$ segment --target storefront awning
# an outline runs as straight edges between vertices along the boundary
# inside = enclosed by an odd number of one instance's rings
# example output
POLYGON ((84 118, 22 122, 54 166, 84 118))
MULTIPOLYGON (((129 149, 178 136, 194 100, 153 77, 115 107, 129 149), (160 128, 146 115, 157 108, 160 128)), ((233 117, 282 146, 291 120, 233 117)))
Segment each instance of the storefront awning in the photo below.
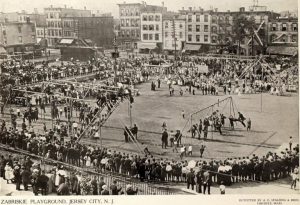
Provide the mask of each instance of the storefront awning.
POLYGON ((184 48, 184 50, 193 51, 199 51, 201 47, 201 45, 193 44, 186 44, 184 48))
POLYGON ((297 55, 298 51, 298 47, 293 47, 289 46, 291 47, 283 46, 269 46, 267 49, 267 53, 270 54, 275 54, 282 55, 293 56, 297 55))
POLYGON ((72 44, 74 40, 75 39, 63 39, 58 43, 63 44, 72 44))
POLYGON ((138 49, 148 49, 152 50, 156 48, 156 46, 157 48, 156 43, 149 43, 141 42, 137 44, 138 49))

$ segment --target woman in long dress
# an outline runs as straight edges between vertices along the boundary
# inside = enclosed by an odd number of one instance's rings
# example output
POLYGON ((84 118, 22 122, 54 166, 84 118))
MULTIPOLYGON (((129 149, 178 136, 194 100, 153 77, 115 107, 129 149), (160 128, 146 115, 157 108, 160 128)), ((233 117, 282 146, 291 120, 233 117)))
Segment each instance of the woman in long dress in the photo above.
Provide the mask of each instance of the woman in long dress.
POLYGON ((88 155, 87 154, 84 158, 84 159, 86 163, 86 167, 90 167, 91 165, 91 157, 88 155))
POLYGON ((10 167, 9 163, 7 163, 4 169, 5 171, 5 179, 7 180, 7 184, 8 184, 10 180, 10 183, 14 177, 13 170, 11 166, 10 167))

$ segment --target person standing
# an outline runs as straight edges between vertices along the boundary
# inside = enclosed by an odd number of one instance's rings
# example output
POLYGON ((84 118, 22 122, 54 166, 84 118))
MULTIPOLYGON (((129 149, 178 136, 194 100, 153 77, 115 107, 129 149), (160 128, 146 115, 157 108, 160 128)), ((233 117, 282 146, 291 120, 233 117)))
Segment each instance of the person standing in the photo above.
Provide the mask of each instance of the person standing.
POLYGON ((187 175, 187 189, 191 188, 190 187, 191 185, 192 190, 194 190, 195 180, 195 176, 194 171, 192 168, 189 173, 187 175))
POLYGON ((292 188, 296 189, 297 180, 298 182, 299 180, 299 173, 298 166, 296 166, 293 171, 291 175, 292 176, 292 180, 291 189, 294 189, 292 188))
POLYGON ((183 109, 181 112, 183 119, 185 119, 185 111, 183 109))
POLYGON ((201 145, 200 150, 200 158, 202 158, 205 148, 205 145, 201 145))
POLYGON ((251 120, 252 119, 248 118, 247 123, 247 131, 250 131, 251 129, 251 120))
POLYGON ((203 174, 203 194, 207 193, 206 192, 206 188, 207 189, 209 196, 210 194, 210 189, 211 183, 210 174, 208 170, 206 170, 203 174))
POLYGON ((289 148, 291 152, 292 150, 292 144, 293 144, 292 140, 292 136, 290 136, 289 143, 289 148))
POLYGON ((162 148, 166 149, 168 140, 168 134, 166 128, 162 134, 162 148))

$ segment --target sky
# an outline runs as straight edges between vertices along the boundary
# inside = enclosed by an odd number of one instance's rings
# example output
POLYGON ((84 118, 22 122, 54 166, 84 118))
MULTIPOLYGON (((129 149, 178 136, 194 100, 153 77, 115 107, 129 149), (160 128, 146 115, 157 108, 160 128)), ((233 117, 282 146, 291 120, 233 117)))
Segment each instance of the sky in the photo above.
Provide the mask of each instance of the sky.
MULTIPOLYGON (((96 12, 98 10, 102 13, 106 13, 111 12, 114 17, 118 19, 118 8, 117 4, 125 2, 128 3, 141 3, 141 0, 0 0, 0 12, 12 12, 25 10, 31 14, 36 7, 39 12, 43 12, 43 8, 48 7, 51 5, 60 7, 64 7, 64 5, 75 8, 82 9, 86 6, 87 9, 92 10, 96 12)), ((162 1, 169 11, 177 11, 183 7, 187 8, 190 7, 194 7, 198 8, 201 7, 205 9, 216 8, 220 11, 228 11, 226 10, 237 11, 240 7, 244 7, 248 10, 249 6, 253 5, 253 0, 144 0, 147 4, 156 5, 162 5, 162 1)), ((288 10, 293 11, 297 10, 298 4, 298 0, 259 0, 259 5, 268 7, 268 10, 277 12, 286 11, 288 10)))

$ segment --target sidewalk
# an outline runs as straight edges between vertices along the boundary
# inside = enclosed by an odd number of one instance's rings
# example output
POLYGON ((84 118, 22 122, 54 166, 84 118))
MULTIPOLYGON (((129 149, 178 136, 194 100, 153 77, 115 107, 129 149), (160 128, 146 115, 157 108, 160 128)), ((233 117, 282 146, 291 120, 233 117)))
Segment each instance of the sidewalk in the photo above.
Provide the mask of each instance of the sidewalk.
MULTIPOLYGON (((28 191, 20 190, 22 191, 17 191, 16 189, 16 185, 14 184, 7 184, 6 180, 5 180, 2 178, 0 178, 0 196, 34 196, 34 195, 31 189, 28 191)), ((21 185, 21 189, 24 189, 23 186, 24 185, 21 185)))

